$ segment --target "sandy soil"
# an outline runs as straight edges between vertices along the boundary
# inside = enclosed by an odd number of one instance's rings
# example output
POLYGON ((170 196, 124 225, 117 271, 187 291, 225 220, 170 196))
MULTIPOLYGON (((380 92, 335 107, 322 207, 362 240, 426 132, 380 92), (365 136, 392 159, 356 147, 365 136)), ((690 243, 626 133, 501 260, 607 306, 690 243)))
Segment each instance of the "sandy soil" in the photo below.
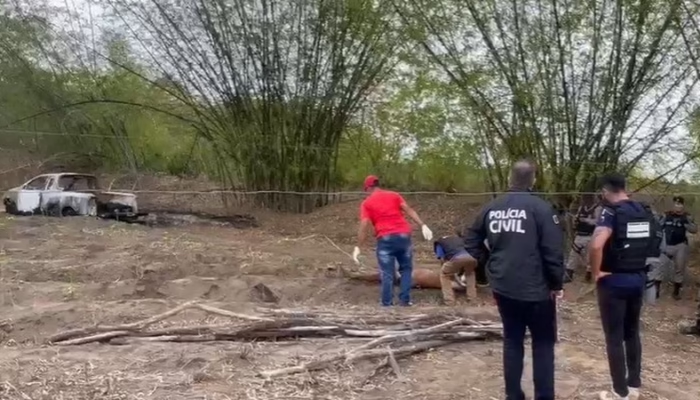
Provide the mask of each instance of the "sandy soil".
MULTIPOLYGON (((195 299, 234 311, 249 312, 265 304, 252 288, 262 282, 280 297, 280 306, 287 308, 322 307, 328 309, 377 308, 378 287, 343 279, 342 270, 354 268, 345 252, 350 252, 355 231, 356 205, 353 201, 303 216, 258 214, 259 228, 238 229, 233 227, 191 224, 166 227, 149 227, 81 218, 19 218, 0 215, 0 393, 0 399, 385 399, 502 399, 501 346, 499 342, 458 344, 400 361, 404 379, 398 380, 388 372, 367 380, 371 364, 304 374, 266 382, 256 377, 256 371, 294 363, 350 344, 327 340, 268 343, 147 343, 119 346, 96 344, 67 347, 44 346, 45 337, 62 330, 93 325, 130 322, 164 311, 180 303, 195 299)), ((644 399, 697 400, 700 396, 700 340, 676 334, 677 322, 693 313, 694 294, 689 290, 683 302, 674 302, 666 293, 660 305, 644 311, 644 399)), ((558 347, 557 392, 560 399, 590 399, 610 385, 598 316, 589 287, 578 282, 567 290, 567 299, 562 308, 562 339, 558 347)), ((441 198, 417 204, 419 210, 437 233, 446 233, 474 208, 460 200, 441 198)), ((438 304, 439 291, 416 291, 416 308, 428 310, 438 304)), ((198 311, 187 311, 167 323, 201 323, 212 318, 198 311)), ((428 243, 417 244, 418 266, 435 268, 428 243)), ((475 307, 497 318, 487 289, 475 307)), ((531 392, 529 360, 524 385, 531 392)), ((364 261, 371 266, 373 258, 368 254, 364 261)))

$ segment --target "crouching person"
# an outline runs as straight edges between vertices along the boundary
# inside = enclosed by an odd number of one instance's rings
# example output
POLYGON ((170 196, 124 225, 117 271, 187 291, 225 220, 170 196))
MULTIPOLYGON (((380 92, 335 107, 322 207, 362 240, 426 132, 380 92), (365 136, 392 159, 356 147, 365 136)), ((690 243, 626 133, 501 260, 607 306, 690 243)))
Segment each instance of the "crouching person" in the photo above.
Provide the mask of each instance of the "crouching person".
POLYGON ((470 255, 464 248, 464 241, 460 236, 454 235, 444 236, 434 242, 434 250, 437 257, 442 263, 440 277, 441 289, 443 296, 444 303, 449 306, 455 305, 455 296, 452 283, 456 279, 462 280, 458 276, 463 274, 467 298, 476 298, 476 281, 474 272, 477 266, 477 260, 470 255))

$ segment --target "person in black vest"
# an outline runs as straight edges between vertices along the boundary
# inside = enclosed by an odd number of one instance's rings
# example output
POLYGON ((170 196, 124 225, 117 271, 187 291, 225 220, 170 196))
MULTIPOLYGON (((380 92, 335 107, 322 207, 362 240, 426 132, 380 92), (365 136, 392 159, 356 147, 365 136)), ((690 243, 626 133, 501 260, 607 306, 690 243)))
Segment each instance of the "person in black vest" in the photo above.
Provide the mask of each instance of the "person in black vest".
POLYGON ((535 400, 555 400, 555 344, 557 340, 556 301, 563 296, 564 262, 564 233, 560 225, 558 215, 550 203, 532 194, 536 173, 536 166, 527 160, 515 162, 511 171, 509 191, 490 202, 483 208, 464 236, 466 250, 477 259, 482 256, 485 238, 490 251, 487 269, 489 281, 503 324, 503 373, 507 400, 525 400, 521 383, 524 364, 524 346, 526 331, 530 331, 532 351, 535 400))
POLYGON ((656 235, 654 231, 654 217, 649 207, 630 199, 626 192, 626 180, 621 174, 609 174, 602 177, 600 181, 604 200, 604 205, 592 238, 589 250, 589 259, 592 271, 595 277, 599 309, 606 343, 607 354, 613 386, 612 391, 601 391, 599 398, 603 400, 625 400, 638 398, 641 385, 641 365, 642 347, 640 337, 640 318, 646 281, 647 259, 653 255, 653 242, 656 235))
POLYGON ((680 196, 673 197, 674 206, 673 210, 666 212, 661 222, 664 229, 665 243, 664 253, 661 260, 663 275, 658 277, 656 283, 657 293, 660 292, 663 277, 669 275, 665 272, 670 269, 673 276, 672 280, 674 285, 673 294, 673 299, 680 300, 682 288, 688 263, 689 249, 687 233, 697 233, 697 226, 694 222, 692 216, 687 213, 684 208, 684 198, 680 196))
POLYGON ((592 276, 588 262, 588 247, 599 216, 601 211, 600 206, 592 194, 584 194, 581 198, 581 205, 576 213, 574 226, 575 234, 574 241, 567 261, 565 283, 571 282, 574 279, 575 271, 585 268, 586 272, 585 279, 589 283, 591 280, 592 276))
POLYGON ((434 242, 434 250, 437 257, 442 263, 440 278, 441 287, 444 303, 449 306, 455 305, 455 297, 452 283, 455 278, 461 283, 466 286, 466 295, 468 299, 471 295, 476 299, 476 285, 474 271, 477 266, 477 260, 470 255, 465 249, 463 239, 457 235, 442 236, 434 242))
POLYGON ((661 258, 663 247, 663 239, 664 235, 661 223, 663 217, 657 214, 653 208, 649 207, 654 217, 653 221, 654 225, 653 230, 655 234, 652 238, 653 240, 650 249, 650 253, 646 261, 647 267, 647 276, 644 299, 646 304, 654 305, 660 296, 659 291, 659 285, 656 283, 663 280, 663 268, 661 262, 661 258))

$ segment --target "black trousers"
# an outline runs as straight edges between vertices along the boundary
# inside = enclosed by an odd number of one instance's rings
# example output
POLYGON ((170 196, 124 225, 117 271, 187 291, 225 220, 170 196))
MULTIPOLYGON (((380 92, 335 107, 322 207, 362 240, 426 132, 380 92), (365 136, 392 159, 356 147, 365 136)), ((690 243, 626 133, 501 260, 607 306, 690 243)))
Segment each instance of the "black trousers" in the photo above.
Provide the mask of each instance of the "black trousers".
POLYGON ((607 354, 614 392, 623 397, 627 396, 629 387, 639 388, 641 384, 641 369, 642 347, 640 337, 640 317, 643 301, 644 288, 619 288, 609 287, 600 282, 597 286, 598 302, 606 343, 607 354))
POLYGON ((494 293, 500 315, 502 320, 504 337, 503 346, 503 368, 506 396, 506 400, 525 400, 525 396, 521 386, 521 382, 524 365, 524 345, 526 329, 530 330, 532 341, 533 375, 535 394, 535 400, 554 400, 555 396, 554 383, 556 328, 556 304, 554 300, 532 302, 516 300, 494 293))
POLYGON ((486 266, 488 262, 488 253, 479 258, 476 270, 475 271, 475 279, 478 284, 483 285, 488 284, 488 279, 486 271, 486 266))

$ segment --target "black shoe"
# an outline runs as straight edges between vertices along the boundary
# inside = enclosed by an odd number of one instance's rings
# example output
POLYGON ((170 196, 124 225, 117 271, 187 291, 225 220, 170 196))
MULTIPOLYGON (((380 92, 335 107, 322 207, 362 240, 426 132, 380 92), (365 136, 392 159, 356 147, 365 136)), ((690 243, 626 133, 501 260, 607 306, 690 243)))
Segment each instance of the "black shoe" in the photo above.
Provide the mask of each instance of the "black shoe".
POLYGON ((563 283, 570 283, 573 281, 574 277, 574 272, 573 270, 569 270, 567 269, 565 273, 563 283))
POLYGON ((674 300, 681 300, 681 292, 682 284, 678 283, 674 283, 674 285, 673 296, 674 300))
POLYGON ((587 271, 585 275, 585 280, 587 283, 591 283, 592 281, 592 273, 591 271, 587 271))

